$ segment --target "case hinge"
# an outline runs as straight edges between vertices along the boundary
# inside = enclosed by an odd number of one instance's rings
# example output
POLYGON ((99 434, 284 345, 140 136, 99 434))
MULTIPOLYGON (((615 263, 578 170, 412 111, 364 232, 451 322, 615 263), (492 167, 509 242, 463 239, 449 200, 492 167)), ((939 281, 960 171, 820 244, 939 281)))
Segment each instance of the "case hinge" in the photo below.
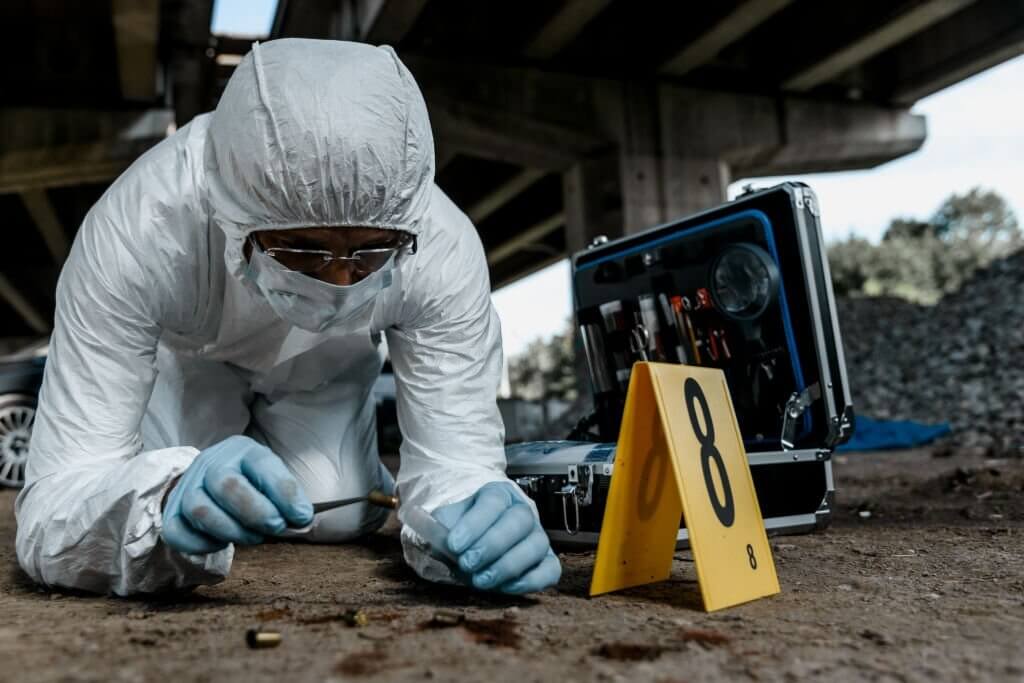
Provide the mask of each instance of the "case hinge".
POLYGON ((799 209, 806 209, 815 217, 819 216, 819 210, 816 196, 810 188, 806 187, 796 187, 794 194, 796 207, 799 209))
POLYGON ((784 450, 791 450, 794 446, 797 423, 811 404, 822 397, 820 384, 816 382, 798 393, 794 392, 785 405, 782 425, 781 444, 784 450))

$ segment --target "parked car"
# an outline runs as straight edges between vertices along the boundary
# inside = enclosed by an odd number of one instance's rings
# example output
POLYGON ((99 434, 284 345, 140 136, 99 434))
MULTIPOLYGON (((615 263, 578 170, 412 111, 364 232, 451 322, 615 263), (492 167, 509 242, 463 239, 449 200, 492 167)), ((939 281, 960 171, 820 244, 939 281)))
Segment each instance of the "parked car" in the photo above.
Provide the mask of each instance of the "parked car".
POLYGON ((0 486, 21 487, 24 481, 29 442, 35 415, 38 391, 41 384, 48 346, 48 338, 8 356, 0 357, 0 486))
POLYGON ((373 393, 376 405, 376 416, 378 439, 378 450, 381 455, 397 455, 402 439, 397 420, 396 393, 396 385, 390 361, 386 361, 380 374, 374 384, 373 393))
MULTIPOLYGON (((19 487, 23 485, 30 438, 36 410, 38 392, 41 384, 48 350, 48 338, 15 353, 0 358, 0 486, 19 487)), ((402 439, 398 429, 395 403, 395 381, 388 362, 374 385, 373 394, 376 402, 379 449, 381 453, 395 454, 402 439)))

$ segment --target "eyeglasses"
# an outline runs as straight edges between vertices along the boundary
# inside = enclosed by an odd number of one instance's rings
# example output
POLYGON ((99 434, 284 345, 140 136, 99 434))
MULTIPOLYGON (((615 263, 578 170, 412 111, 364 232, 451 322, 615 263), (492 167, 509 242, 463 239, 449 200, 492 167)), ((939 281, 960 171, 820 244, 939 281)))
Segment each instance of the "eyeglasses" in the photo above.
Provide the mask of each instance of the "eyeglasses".
POLYGON ((249 237, 254 249, 258 249, 275 260, 288 269, 308 275, 315 274, 321 271, 331 263, 337 261, 351 264, 353 271, 364 276, 372 273, 383 267, 393 255, 398 255, 403 252, 415 254, 417 250, 417 241, 414 235, 404 234, 396 245, 390 246, 355 250, 347 256, 339 256, 328 250, 317 250, 275 247, 263 249, 253 234, 249 237))

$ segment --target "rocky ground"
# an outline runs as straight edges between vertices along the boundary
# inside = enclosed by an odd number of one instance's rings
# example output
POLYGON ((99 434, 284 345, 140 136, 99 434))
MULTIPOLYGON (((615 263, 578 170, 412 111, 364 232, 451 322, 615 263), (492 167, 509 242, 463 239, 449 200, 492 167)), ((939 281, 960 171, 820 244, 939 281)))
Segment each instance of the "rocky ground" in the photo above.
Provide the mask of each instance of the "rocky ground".
POLYGON ((980 457, 1024 457, 1024 250, 981 270, 958 291, 933 306, 920 306, 900 299, 882 298, 849 299, 839 302, 841 326, 847 354, 847 362, 857 413, 880 418, 914 419, 929 422, 951 422, 955 432, 947 444, 946 453, 968 451, 980 457))
POLYGON ((691 555, 678 553, 670 581, 593 599, 585 596, 594 557, 589 553, 563 554, 564 578, 559 588, 523 601, 424 584, 403 565, 394 523, 358 545, 326 547, 282 543, 240 550, 228 581, 187 594, 129 600, 68 594, 36 588, 18 569, 14 556, 13 491, 0 492, 0 681, 229 681, 426 680, 548 681, 553 680, 692 681, 723 680, 1022 681, 1024 669, 1024 459, 987 460, 963 453, 940 459, 924 451, 841 455, 836 464, 839 505, 831 529, 812 535, 772 539, 783 592, 777 596, 713 614, 701 612, 691 555), (282 642, 276 649, 252 650, 245 645, 246 630, 256 627, 281 633, 282 642))

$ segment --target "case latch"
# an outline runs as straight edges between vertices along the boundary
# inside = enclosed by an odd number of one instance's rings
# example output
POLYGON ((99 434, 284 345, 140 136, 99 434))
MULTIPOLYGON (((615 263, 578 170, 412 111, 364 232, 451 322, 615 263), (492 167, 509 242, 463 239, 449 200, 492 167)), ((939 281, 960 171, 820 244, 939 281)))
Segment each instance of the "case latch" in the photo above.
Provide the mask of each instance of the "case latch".
POLYGON ((593 468, 589 465, 570 465, 568 469, 568 482, 557 494, 562 498, 563 524, 566 532, 571 535, 578 533, 580 525, 580 507, 592 505, 593 499, 593 468), (571 498, 574 511, 574 519, 571 525, 569 521, 568 509, 571 498))
POLYGON ((785 405, 782 425, 781 444, 784 450, 793 449, 797 423, 812 403, 822 397, 820 384, 816 382, 798 393, 794 392, 785 405))
POLYGON ((569 482, 577 486, 577 495, 580 505, 585 506, 591 505, 593 501, 592 497, 593 491, 593 467, 590 465, 584 465, 570 465, 568 468, 568 478, 569 482))

